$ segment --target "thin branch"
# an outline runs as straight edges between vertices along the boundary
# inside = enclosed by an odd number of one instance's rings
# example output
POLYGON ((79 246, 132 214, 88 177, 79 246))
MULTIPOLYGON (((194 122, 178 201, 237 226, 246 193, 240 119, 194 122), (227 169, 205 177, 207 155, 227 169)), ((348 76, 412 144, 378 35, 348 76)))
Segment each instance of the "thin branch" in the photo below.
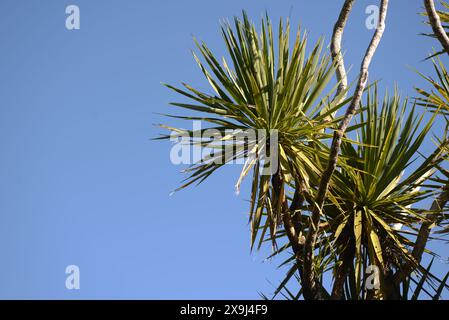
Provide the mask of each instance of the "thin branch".
MULTIPOLYGON (((338 88, 335 97, 339 97, 347 88, 348 84, 347 75, 341 50, 341 46, 343 33, 355 0, 346 0, 344 3, 337 21, 334 27, 330 49, 333 61, 335 62, 337 66, 336 73, 337 79, 339 82, 338 88)), ((339 102, 344 100, 346 98, 346 94, 341 97, 339 102)))
POLYGON ((305 299, 321 299, 320 294, 317 288, 316 279, 314 269, 314 252, 318 234, 318 227, 321 213, 323 208, 331 178, 335 170, 342 141, 344 134, 359 106, 368 78, 368 71, 371 61, 383 35, 385 28, 385 23, 389 0, 381 0, 380 14, 378 26, 368 47, 361 65, 360 73, 355 93, 343 119, 335 132, 330 151, 329 161, 321 180, 316 199, 316 203, 312 214, 310 226, 304 249, 304 276, 305 282, 304 293, 305 299))
POLYGON ((426 221, 422 224, 419 232, 413 249, 412 254, 417 263, 420 263, 423 254, 428 240, 429 238, 431 229, 436 220, 439 215, 437 213, 441 211, 449 200, 449 187, 447 184, 437 198, 433 202, 431 206, 430 211, 434 213, 432 218, 426 221))
POLYGON ((446 33, 442 25, 433 0, 424 0, 424 4, 428 15, 430 24, 435 35, 443 47, 445 51, 449 54, 449 38, 446 33))

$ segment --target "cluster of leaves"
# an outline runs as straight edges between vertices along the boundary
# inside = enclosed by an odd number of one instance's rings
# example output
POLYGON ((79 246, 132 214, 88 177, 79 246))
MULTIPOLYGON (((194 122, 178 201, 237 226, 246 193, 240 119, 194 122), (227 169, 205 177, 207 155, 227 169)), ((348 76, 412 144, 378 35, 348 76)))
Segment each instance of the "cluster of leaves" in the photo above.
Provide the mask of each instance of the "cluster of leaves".
MULTIPOLYGON (((341 111, 352 97, 345 99, 347 92, 335 93, 338 83, 332 84, 336 66, 328 54, 323 53, 323 41, 317 41, 308 54, 306 34, 299 31, 290 48, 290 24, 280 21, 278 36, 274 36, 273 27, 267 16, 262 21, 260 34, 244 12, 242 20, 235 18, 234 25, 223 23, 222 33, 231 63, 224 58, 220 61, 205 44, 195 41, 200 57, 193 55, 214 93, 202 92, 186 84, 181 88, 166 85, 190 101, 171 104, 199 114, 173 117, 189 120, 200 120, 208 124, 208 128, 198 130, 183 130, 163 125, 162 127, 183 135, 191 146, 206 146, 215 150, 231 147, 234 151, 230 157, 223 157, 223 152, 214 152, 204 157, 187 169, 190 174, 182 188, 194 183, 200 183, 225 164, 237 159, 246 160, 236 186, 252 171, 252 179, 250 209, 251 244, 258 247, 267 242, 273 246, 273 257, 287 252, 287 259, 281 264, 291 266, 275 294, 281 293, 288 298, 301 298, 301 290, 293 294, 286 286, 293 279, 302 284, 297 272, 301 268, 294 254, 288 254, 292 245, 287 233, 284 217, 291 218, 298 237, 302 238, 308 234, 310 217, 320 179, 329 158, 329 141, 341 118, 341 111), (277 146, 268 146, 277 150, 279 169, 270 175, 262 173, 263 162, 259 151, 267 146, 267 141, 253 140, 242 142, 237 133, 248 129, 265 131, 267 138, 272 130, 278 134, 277 146), (221 134, 221 139, 213 141, 204 137, 204 133, 212 128, 221 134)), ((411 285, 416 287, 413 297, 417 298, 421 291, 428 293, 431 287, 437 297, 444 288, 446 279, 440 280, 430 273, 430 268, 425 268, 412 256, 413 240, 424 222, 433 220, 434 215, 444 216, 440 209, 436 212, 422 207, 422 200, 437 195, 440 187, 447 179, 437 177, 436 172, 448 174, 442 167, 447 150, 442 139, 433 154, 425 156, 420 151, 430 132, 435 118, 442 113, 442 105, 449 106, 449 78, 441 64, 439 71, 440 83, 432 82, 440 95, 421 90, 422 98, 416 102, 433 111, 430 116, 395 92, 381 98, 375 85, 368 90, 355 124, 349 128, 343 142, 338 168, 332 178, 329 193, 321 217, 315 269, 325 292, 324 275, 331 273, 334 279, 339 275, 344 277, 344 299, 387 298, 393 296, 408 299, 411 285), (380 289, 365 291, 366 276, 365 270, 370 265, 380 269, 380 289), (416 271, 413 276, 408 274, 401 280, 403 292, 397 293, 391 279, 411 268, 416 271)), ((160 139, 169 139, 171 135, 162 135, 160 139)))
MULTIPOLYGON (((424 122, 424 114, 418 115, 414 106, 408 111, 409 102, 400 98, 396 92, 390 99, 387 94, 380 103, 376 88, 368 93, 364 108, 359 118, 362 125, 355 131, 357 144, 348 142, 342 145, 342 157, 346 159, 346 166, 335 172, 327 202, 323 210, 321 226, 317 269, 324 273, 329 270, 346 273, 344 296, 348 299, 360 299, 373 298, 373 292, 369 293, 365 289, 368 274, 365 272, 368 266, 376 266, 380 271, 380 290, 376 294, 378 298, 396 297, 405 298, 409 297, 410 282, 416 286, 413 296, 418 297, 425 283, 434 289, 435 294, 444 288, 446 279, 441 281, 417 263, 411 253, 415 239, 423 222, 428 221, 435 215, 442 214, 422 207, 422 200, 436 195, 439 185, 434 177, 436 170, 445 158, 446 151, 440 147, 428 157, 418 155, 420 149, 433 124, 436 113, 428 121, 424 122), (410 265, 417 270, 415 277, 408 277, 403 283, 403 291, 399 292, 390 284, 394 274, 404 272, 410 265)), ((285 295, 287 282, 296 268, 292 267, 286 278, 276 290, 276 294, 284 290, 285 295)), ((430 294, 425 288, 423 292, 430 294)))
MULTIPOLYGON (((436 76, 435 79, 420 73, 421 76, 430 84, 432 89, 430 91, 418 88, 415 89, 419 95, 416 100, 418 105, 424 106, 443 117, 446 124, 442 137, 437 137, 438 144, 441 145, 445 152, 448 153, 449 149, 447 142, 449 138, 448 136, 449 122, 449 75, 443 63, 440 58, 434 58, 432 62, 436 76)), ((444 186, 447 186, 449 181, 449 171, 442 165, 438 165, 437 168, 440 174, 438 177, 434 177, 434 181, 444 186)), ((440 215, 437 221, 437 225, 444 225, 443 229, 438 231, 437 234, 449 234, 449 226, 447 217, 444 210, 440 215)), ((447 211, 449 202, 447 202, 445 208, 447 211)), ((445 14, 449 17, 449 13, 445 14)))
MULTIPOLYGON (((167 126, 162 127, 183 134, 192 146, 202 145, 215 148, 233 148, 237 151, 229 157, 222 159, 222 154, 229 154, 224 151, 203 159, 191 166, 187 171, 192 173, 181 188, 196 182, 201 182, 216 170, 227 163, 243 158, 247 160, 237 186, 248 173, 253 170, 250 218, 252 229, 252 243, 254 244, 263 214, 272 209, 275 204, 270 202, 270 176, 259 172, 260 164, 259 154, 264 150, 258 141, 248 141, 241 143, 240 130, 264 130, 268 138, 271 132, 277 132, 278 149, 284 177, 302 176, 304 181, 317 180, 319 173, 323 170, 321 165, 327 158, 326 147, 322 141, 332 136, 325 129, 336 127, 341 118, 332 116, 348 102, 330 98, 336 90, 337 86, 325 91, 335 72, 335 67, 329 55, 322 55, 323 42, 318 40, 308 56, 306 33, 297 32, 292 49, 290 49, 290 25, 280 22, 276 49, 272 26, 268 18, 262 21, 262 31, 260 36, 244 12, 242 21, 237 18, 234 19, 235 30, 226 22, 222 27, 222 34, 232 61, 232 69, 224 57, 221 64, 205 43, 194 41, 206 65, 194 54, 195 59, 214 92, 213 95, 201 92, 184 83, 184 89, 166 85, 195 103, 171 103, 175 106, 203 113, 205 116, 175 116, 187 120, 200 120, 210 125, 199 132, 191 130, 183 130, 167 126), (217 145, 211 146, 210 139, 196 139, 196 137, 205 137, 204 132, 211 129, 217 130, 222 136, 217 145)), ((267 221, 270 225, 272 232, 276 232, 278 219, 274 214, 268 214, 267 221)), ((164 135, 160 139, 169 139, 170 135, 164 135)))

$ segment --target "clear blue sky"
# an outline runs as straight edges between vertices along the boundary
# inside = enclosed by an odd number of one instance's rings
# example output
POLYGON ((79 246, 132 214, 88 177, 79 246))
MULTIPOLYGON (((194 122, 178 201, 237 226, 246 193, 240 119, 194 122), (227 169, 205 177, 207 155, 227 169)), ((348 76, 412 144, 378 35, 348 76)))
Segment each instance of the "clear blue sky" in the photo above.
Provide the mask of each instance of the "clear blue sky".
MULTIPOLYGON (((193 48, 192 35, 204 40, 220 55, 225 52, 219 31, 219 19, 237 15, 245 8, 255 21, 267 10, 273 20, 290 15, 293 25, 300 24, 309 31, 312 41, 323 35, 328 40, 342 1, 272 0, 185 1, 101 0, 46 1, 1 0, 0 8, 0 298, 259 298, 258 291, 270 294, 282 275, 276 268, 280 261, 262 262, 269 251, 250 254, 246 194, 235 196, 234 187, 240 168, 231 165, 212 177, 206 184, 169 196, 181 181, 180 167, 173 166, 169 159, 169 143, 149 141, 161 131, 152 124, 167 121, 154 113, 167 111, 169 102, 178 98, 162 86, 160 82, 175 84, 186 81, 201 88, 208 88, 189 51, 193 48), (81 268, 81 291, 70 291, 65 288, 65 267, 72 263, 81 268), (65 7, 70 4, 79 5, 81 12, 81 30, 69 31, 65 28, 65 7)), ((406 66, 412 66, 432 75, 431 65, 421 61, 437 43, 418 34, 429 31, 418 14, 422 1, 392 0, 386 34, 372 64, 371 80, 382 79, 382 85, 392 88, 396 81, 403 93, 413 95, 413 85, 427 85, 406 66)), ((355 78, 360 59, 372 34, 365 26, 365 7, 378 1, 358 1, 344 37, 347 65, 354 65, 350 78, 355 78)), ((439 271, 447 270, 447 265, 437 262, 439 271)))

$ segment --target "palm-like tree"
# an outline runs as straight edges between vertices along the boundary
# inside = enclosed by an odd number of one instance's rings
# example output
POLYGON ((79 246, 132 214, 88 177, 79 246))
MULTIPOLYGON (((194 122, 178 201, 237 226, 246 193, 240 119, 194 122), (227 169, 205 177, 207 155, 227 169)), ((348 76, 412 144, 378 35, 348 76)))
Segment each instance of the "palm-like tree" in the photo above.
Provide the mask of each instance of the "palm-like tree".
POLYGON ((386 297, 396 293, 388 278, 395 272, 401 272, 404 266, 412 265, 420 270, 409 250, 413 244, 409 237, 417 233, 416 225, 427 219, 428 211, 420 206, 421 201, 434 192, 431 188, 420 189, 429 177, 433 175, 435 166, 441 159, 437 151, 427 158, 422 158, 422 163, 412 170, 409 166, 418 159, 417 154, 433 123, 433 118, 423 125, 424 114, 417 116, 414 106, 407 114, 408 100, 402 101, 396 92, 390 99, 386 94, 381 103, 376 89, 368 94, 364 110, 360 115, 360 126, 356 133, 358 143, 344 142, 341 153, 349 165, 335 172, 327 203, 324 208, 322 237, 329 238, 328 247, 322 246, 321 251, 330 255, 335 278, 332 294, 335 298, 348 297, 361 300, 376 294, 380 297, 386 297), (378 268, 380 272, 380 290, 368 294, 363 290, 366 282, 364 270, 370 265, 378 268), (351 286, 344 288, 345 280, 351 286))
MULTIPOLYGON (((311 180, 316 182, 322 169, 323 162, 327 159, 327 146, 322 141, 331 137, 326 128, 334 128, 341 118, 334 115, 348 100, 337 102, 347 92, 341 92, 336 98, 331 98, 337 87, 328 88, 336 69, 329 55, 322 53, 322 40, 315 44, 308 56, 306 34, 298 30, 292 49, 290 49, 290 26, 288 20, 284 28, 281 19, 276 47, 274 41, 273 28, 268 18, 262 19, 262 30, 260 36, 244 12, 242 20, 235 18, 234 22, 235 30, 226 22, 222 27, 222 34, 232 62, 232 68, 227 60, 219 61, 205 43, 195 42, 204 62, 194 53, 195 59, 211 87, 213 93, 203 93, 184 83, 184 89, 166 85, 189 99, 191 103, 171 103, 175 106, 200 112, 201 116, 176 116, 188 120, 200 120, 210 125, 199 132, 188 130, 181 131, 192 145, 206 145, 213 148, 233 148, 237 151, 225 158, 226 150, 204 157, 187 170, 190 174, 182 188, 196 182, 201 182, 223 165, 237 159, 244 158, 246 163, 238 180, 237 187, 250 170, 253 170, 250 217, 252 229, 252 243, 254 243, 264 215, 266 219, 263 230, 269 227, 274 240, 279 222, 282 203, 280 194, 273 191, 273 177, 259 172, 261 159, 256 151, 259 141, 243 141, 239 135, 242 130, 266 131, 267 138, 272 131, 278 134, 277 152, 279 156, 280 171, 272 176, 283 177, 285 182, 299 182, 309 189, 311 180), (223 134, 216 144, 202 134, 211 128, 223 134)), ((181 133, 180 129, 164 126, 168 129, 181 133)), ((165 135, 160 138, 168 139, 171 135, 165 135)))
MULTIPOLYGON (((252 171, 252 182, 250 208, 251 244, 260 247, 265 241, 272 244, 274 256, 293 251, 284 263, 291 266, 275 294, 282 292, 289 298, 298 298, 302 295, 303 277, 303 244, 308 234, 317 231, 318 239, 313 249, 317 254, 313 267, 322 297, 336 299, 409 298, 405 289, 416 283, 415 297, 423 290, 425 282, 437 292, 446 286, 419 263, 413 251, 413 238, 420 232, 420 226, 433 220, 432 216, 441 214, 441 210, 423 209, 420 201, 435 193, 435 174, 446 155, 445 143, 441 143, 430 156, 421 156, 419 152, 440 109, 439 104, 429 120, 395 92, 391 98, 386 95, 381 102, 375 85, 368 91, 366 101, 360 105, 357 123, 346 130, 336 170, 333 174, 317 230, 310 221, 317 204, 316 197, 330 154, 329 142, 343 117, 339 112, 352 98, 346 98, 348 88, 341 89, 340 82, 330 84, 339 65, 323 52, 323 41, 319 41, 307 52, 307 35, 299 30, 290 49, 290 26, 280 21, 278 36, 274 36, 273 27, 268 17, 262 18, 260 34, 244 12, 243 19, 235 18, 234 25, 223 23, 222 33, 230 58, 219 60, 205 44, 195 41, 199 55, 193 55, 211 88, 211 92, 202 92, 185 83, 182 88, 166 85, 188 100, 171 104, 189 111, 194 111, 196 115, 172 116, 190 121, 199 120, 208 124, 207 128, 196 130, 183 130, 163 125, 162 127, 182 135, 190 146, 205 146, 216 151, 206 155, 187 169, 189 175, 180 189, 194 183, 200 183, 225 164, 238 159, 244 159, 244 167, 235 187, 252 171), (260 151, 264 148, 276 151, 277 170, 268 174, 262 169, 266 161, 260 151), (379 286, 367 288, 368 277, 365 271, 369 265, 379 269, 379 286), (264 139, 241 139, 240 133, 246 130, 262 131, 264 139), (300 290, 293 294, 287 287, 289 280, 294 277, 299 281, 300 290), (332 290, 328 292, 323 277, 332 273, 332 290), (219 140, 203 134, 212 129, 220 134, 219 140), (272 131, 277 133, 276 146, 268 139, 272 131), (225 153, 228 149, 234 150, 233 154, 225 153)), ((159 138, 169 139, 169 133, 159 138)))

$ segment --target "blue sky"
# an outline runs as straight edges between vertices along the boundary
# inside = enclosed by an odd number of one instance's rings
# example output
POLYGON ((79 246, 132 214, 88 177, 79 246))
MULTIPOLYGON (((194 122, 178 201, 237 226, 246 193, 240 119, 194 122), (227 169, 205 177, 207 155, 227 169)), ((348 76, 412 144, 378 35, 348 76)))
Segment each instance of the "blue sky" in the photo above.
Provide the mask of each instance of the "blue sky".
MULTIPOLYGON (((290 16, 293 24, 307 29, 313 42, 323 35, 328 42, 341 3, 333 0, 186 1, 100 0, 46 1, 2 0, 0 6, 0 298, 149 298, 259 298, 258 292, 270 293, 283 274, 276 269, 280 260, 263 262, 269 251, 250 254, 247 218, 247 195, 235 196, 234 187, 240 167, 232 166, 225 168, 203 185, 169 196, 181 181, 180 167, 172 165, 169 158, 170 143, 149 141, 162 131, 152 124, 168 121, 155 114, 168 111, 168 102, 178 99, 159 82, 175 84, 185 81, 200 88, 208 89, 190 53, 193 48, 192 35, 206 42, 220 56, 225 53, 219 30, 219 20, 237 15, 245 8, 256 22, 266 9, 272 19, 290 16), (65 28, 65 7, 71 4, 79 5, 81 13, 81 29, 70 31, 65 28), (81 273, 81 289, 69 291, 65 287, 65 267, 72 264, 79 265, 81 273)), ((370 80, 381 79, 382 86, 392 88, 396 82, 404 95, 413 95, 413 85, 427 86, 408 66, 414 67, 427 74, 433 74, 430 63, 422 61, 437 43, 418 34, 428 30, 418 12, 422 11, 421 1, 393 0, 390 7, 386 33, 372 64, 370 80)), ((365 7, 378 1, 358 1, 345 34, 343 43, 348 67, 353 66, 349 79, 354 80, 362 56, 373 32, 365 28, 365 7)), ((447 270, 447 265, 436 261, 438 273, 447 270)))

